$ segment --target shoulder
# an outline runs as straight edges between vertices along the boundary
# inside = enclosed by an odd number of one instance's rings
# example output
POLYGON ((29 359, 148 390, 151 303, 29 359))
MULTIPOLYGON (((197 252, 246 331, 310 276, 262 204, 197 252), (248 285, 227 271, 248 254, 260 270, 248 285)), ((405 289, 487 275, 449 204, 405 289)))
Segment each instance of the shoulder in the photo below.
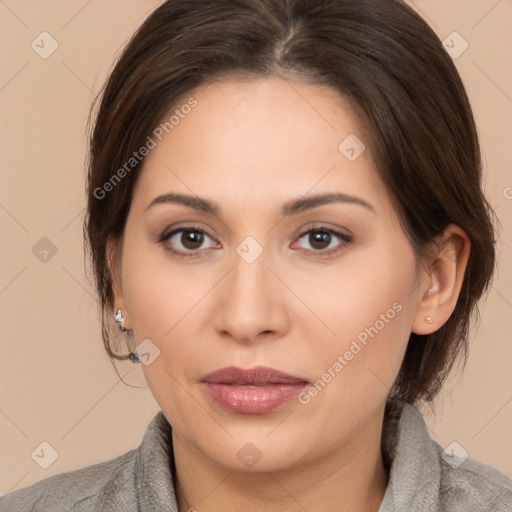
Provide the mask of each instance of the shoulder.
POLYGON ((422 413, 413 405, 396 402, 391 405, 384 425, 383 436, 383 454, 390 463, 390 477, 381 511, 448 512, 512 512, 512 480, 494 468, 472 458, 464 458, 445 451, 439 443, 431 439, 422 413))
POLYGON ((133 488, 135 455, 137 450, 132 450, 117 457, 99 463, 75 470, 62 473, 48 477, 27 487, 9 493, 0 497, 0 511, 5 512, 38 512, 42 511, 63 512, 79 512, 94 511, 100 499, 104 499, 104 494, 113 492, 122 494, 124 489, 126 494, 131 494, 133 488))
POLYGON ((512 508, 512 480, 496 469, 475 459, 447 455, 443 448, 436 442, 432 440, 432 444, 437 452, 441 469, 440 492, 441 502, 443 509, 455 512, 471 510, 475 511, 510 512, 512 508))

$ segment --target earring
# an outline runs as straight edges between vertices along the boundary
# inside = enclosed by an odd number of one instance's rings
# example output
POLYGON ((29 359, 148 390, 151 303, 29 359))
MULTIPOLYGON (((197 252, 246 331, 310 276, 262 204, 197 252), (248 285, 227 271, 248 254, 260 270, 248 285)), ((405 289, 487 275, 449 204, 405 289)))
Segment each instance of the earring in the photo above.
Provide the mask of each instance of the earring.
MULTIPOLYGON (((124 325, 126 319, 123 315, 120 307, 114 315, 113 314, 115 321, 120 325, 118 325, 121 331, 123 332, 127 332, 127 330, 124 325)), ((133 363, 140 363, 140 360, 137 353, 135 351, 128 353, 128 359, 133 363)))
POLYGON ((431 316, 427 316, 426 318, 425 316, 425 321, 430 324, 434 323, 433 322, 433 320, 431 316))
POLYGON ((114 320, 120 325, 118 325, 120 329, 122 332, 126 332, 125 326, 124 326, 126 318, 122 315, 122 309, 118 309, 116 313, 114 315, 114 320))
POLYGON ((427 291, 428 295, 431 295, 433 293, 434 289, 431 289, 427 291))
POLYGON ((133 363, 140 363, 140 360, 136 352, 130 352, 128 356, 129 360, 133 363))

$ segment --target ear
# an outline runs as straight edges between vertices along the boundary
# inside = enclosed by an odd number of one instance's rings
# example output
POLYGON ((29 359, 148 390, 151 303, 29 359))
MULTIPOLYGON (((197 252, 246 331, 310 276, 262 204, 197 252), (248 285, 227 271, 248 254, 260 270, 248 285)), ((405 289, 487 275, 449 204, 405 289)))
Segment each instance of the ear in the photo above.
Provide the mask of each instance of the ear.
POLYGON ((127 307, 122 289, 121 270, 121 254, 122 240, 115 240, 109 237, 106 243, 106 256, 108 268, 112 280, 113 296, 113 301, 114 314, 118 309, 122 309, 123 315, 126 319, 124 325, 127 330, 131 329, 127 307))
POLYGON ((411 330, 415 333, 425 335, 436 331, 448 320, 455 308, 462 285, 467 264, 469 258, 471 243, 463 229, 454 224, 450 224, 434 242, 438 248, 437 254, 430 263, 428 272, 426 272, 421 281, 422 285, 419 291, 419 299, 414 316, 411 330), (431 323, 426 321, 427 316, 433 319, 431 323))

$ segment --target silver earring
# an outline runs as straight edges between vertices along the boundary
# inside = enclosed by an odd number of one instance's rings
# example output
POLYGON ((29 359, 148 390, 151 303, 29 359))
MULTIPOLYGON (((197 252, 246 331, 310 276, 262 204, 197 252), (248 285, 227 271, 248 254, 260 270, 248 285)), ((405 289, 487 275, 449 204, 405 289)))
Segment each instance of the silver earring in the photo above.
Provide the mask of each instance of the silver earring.
POLYGON ((434 323, 433 322, 433 320, 431 316, 427 316, 426 318, 425 316, 425 321, 430 324, 434 323))
POLYGON ((433 293, 434 289, 430 289, 429 291, 428 289, 428 295, 431 295, 433 293))
POLYGON ((114 315, 114 320, 120 325, 118 325, 121 331, 126 332, 125 326, 124 326, 126 319, 122 314, 122 309, 118 309, 116 313, 114 315))
MULTIPOLYGON (((114 315, 114 320, 120 325, 118 325, 121 331, 126 332, 127 332, 127 330, 124 325, 126 320, 122 313, 122 309, 119 308, 114 315)), ((140 363, 140 360, 137 353, 135 351, 128 353, 128 359, 133 363, 140 363)))

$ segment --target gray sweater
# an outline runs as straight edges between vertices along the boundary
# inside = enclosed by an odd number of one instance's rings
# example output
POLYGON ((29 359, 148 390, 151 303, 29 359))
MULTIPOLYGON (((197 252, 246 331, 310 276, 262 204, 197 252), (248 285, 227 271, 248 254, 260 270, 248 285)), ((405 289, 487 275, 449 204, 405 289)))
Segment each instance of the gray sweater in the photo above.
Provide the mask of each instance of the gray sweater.
MULTIPOLYGON (((512 480, 491 467, 473 459, 458 460, 442 455, 444 449, 430 438, 421 413, 413 405, 405 405, 399 412, 386 418, 383 429, 382 450, 385 462, 390 468, 388 485, 379 512, 512 512, 512 480)), ((112 459, 76 470, 54 475, 29 486, 9 493, 0 498, 0 512, 147 512, 178 512, 174 486, 175 467, 172 452, 171 428, 161 410, 149 424, 140 445, 135 449, 112 459)))

